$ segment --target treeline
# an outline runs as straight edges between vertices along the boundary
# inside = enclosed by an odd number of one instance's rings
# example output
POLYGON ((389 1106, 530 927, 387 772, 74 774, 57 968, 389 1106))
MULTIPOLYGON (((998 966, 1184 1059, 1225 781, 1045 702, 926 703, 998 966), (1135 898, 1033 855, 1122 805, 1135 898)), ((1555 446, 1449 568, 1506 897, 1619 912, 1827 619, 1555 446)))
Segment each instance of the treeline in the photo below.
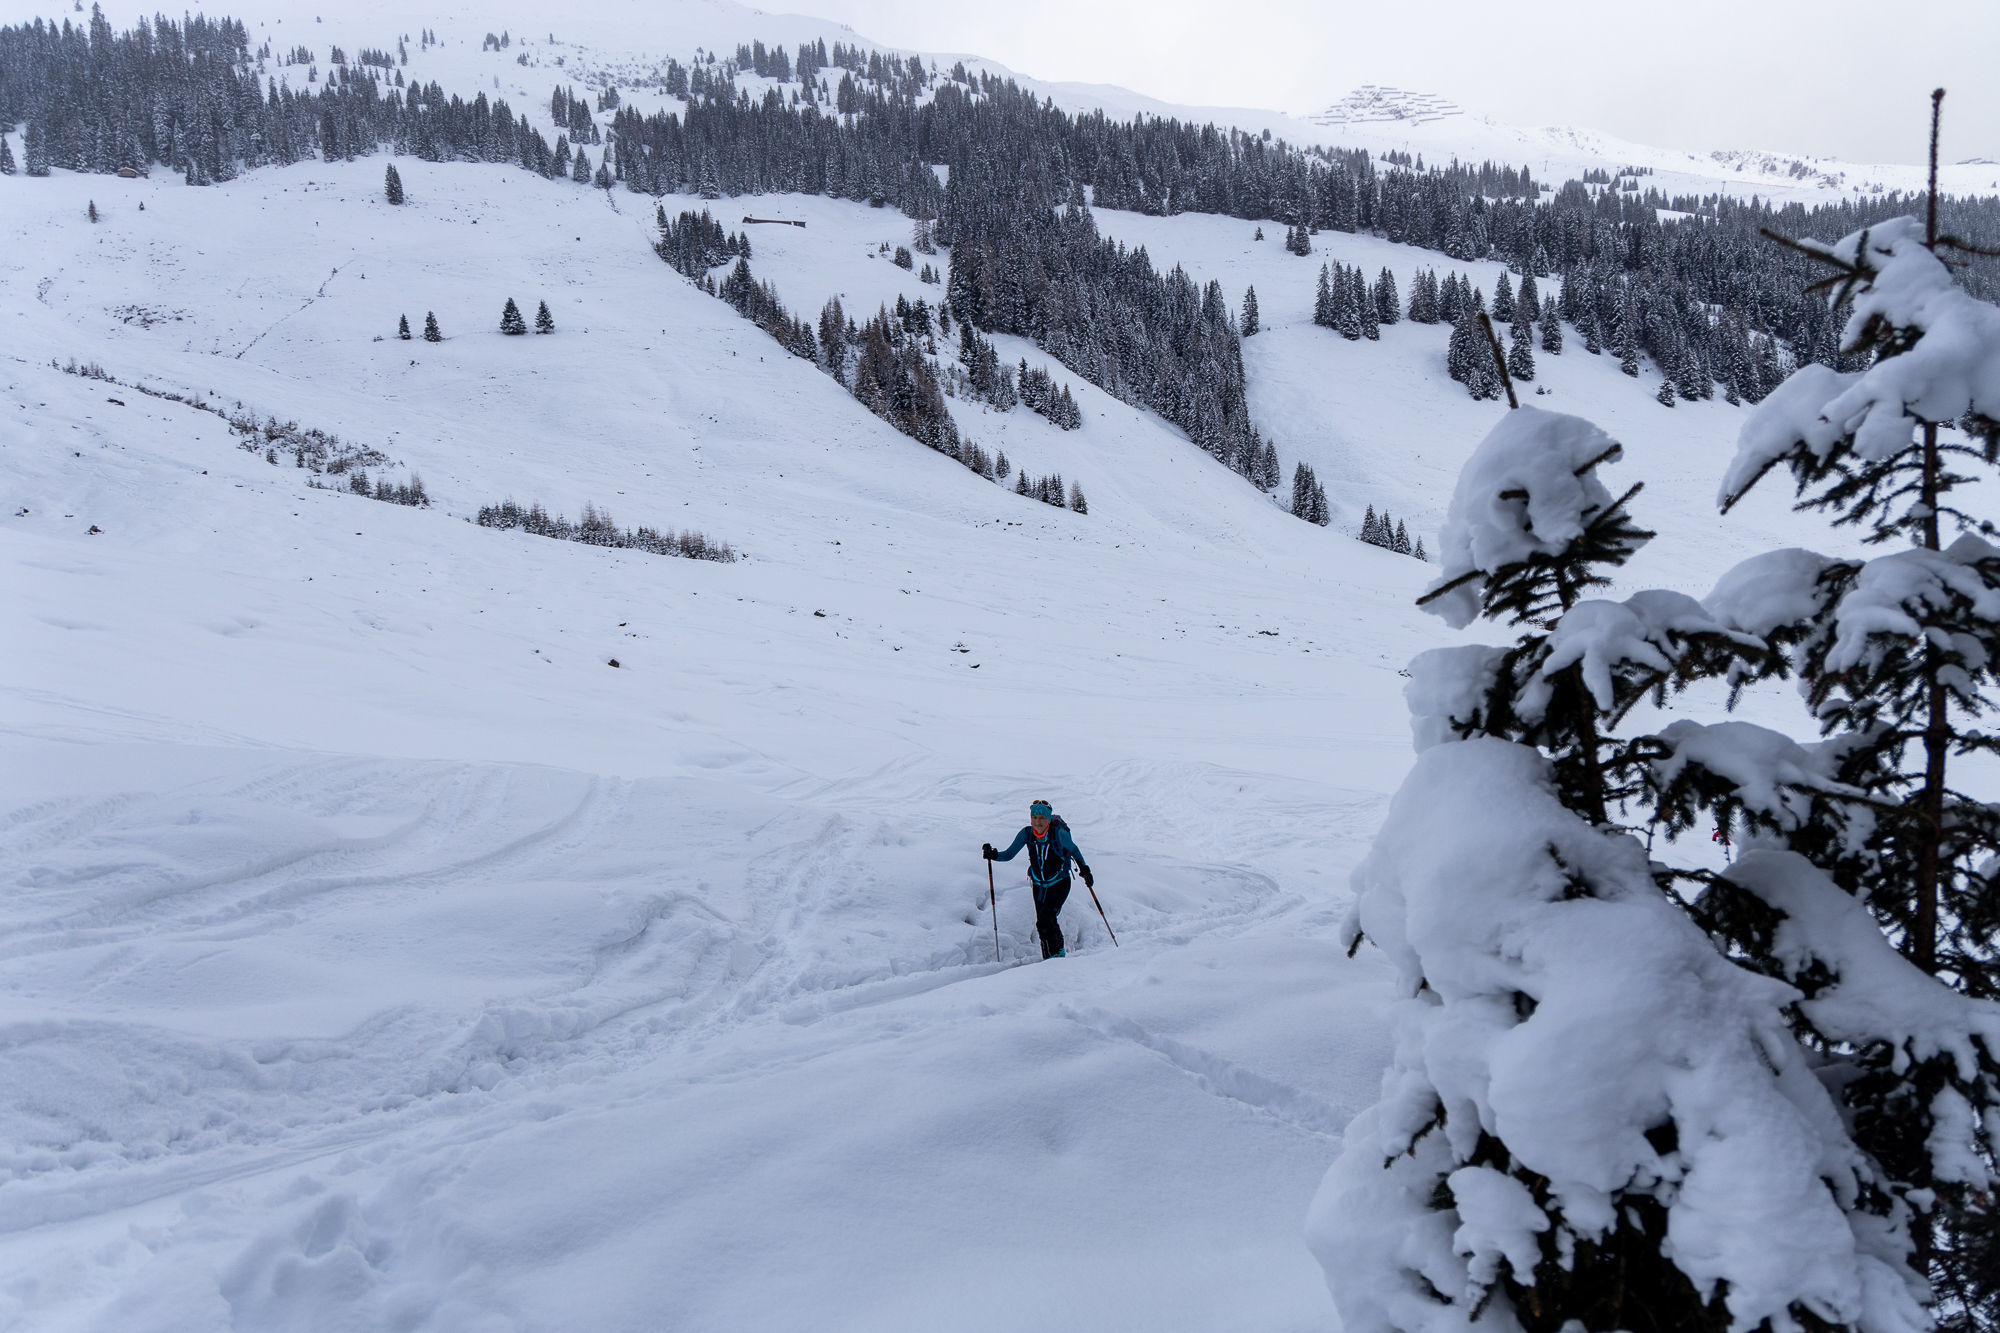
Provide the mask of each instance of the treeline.
MULTIPOLYGON (((1711 199, 1697 219, 1660 221, 1656 198, 1576 180, 1552 191, 1523 170, 1493 163, 1378 167, 1365 153, 1298 148, 1257 135, 1172 120, 1068 114, 1004 81, 847 47, 794 60, 795 85, 772 84, 758 100, 733 87, 736 61, 668 67, 669 89, 691 99, 681 112, 647 116, 621 105, 595 174, 574 145, 586 129, 575 98, 562 96, 555 145, 503 102, 449 96, 438 86, 400 88, 370 67, 335 66, 317 91, 296 92, 261 76, 240 20, 157 20, 118 35, 96 14, 86 27, 37 21, 0 28, 0 121, 26 122, 29 169, 113 170, 162 162, 197 182, 227 179, 246 166, 392 150, 435 160, 511 161, 551 178, 562 173, 640 192, 733 195, 796 190, 866 201, 937 223, 938 240, 953 246, 951 273, 977 326, 1035 336, 1058 361, 1125 400, 1154 408, 1244 471, 1251 437, 1225 335, 1205 310, 1206 293, 1097 238, 1083 202, 1161 214, 1199 212, 1281 222, 1293 230, 1368 232, 1465 260, 1490 259, 1589 295, 1601 324, 1631 301, 1638 344, 1680 383, 1773 339, 1791 358, 1837 364, 1839 315, 1806 291, 1809 260, 1763 241, 1759 228, 1829 240, 1922 203, 1894 193, 1812 207, 1711 199)), ((1941 227, 1972 241, 2000 239, 2000 197, 1943 199, 1941 227)), ((1972 256, 1961 280, 1977 296, 2000 292, 2000 264, 1972 256)), ((1731 380, 1740 397, 1761 396, 1773 380, 1731 380)))
POLYGON ((559 513, 552 518, 537 501, 524 509, 510 498, 496 505, 482 506, 475 520, 479 526, 500 529, 517 529, 546 537, 615 549, 630 549, 654 554, 729 563, 740 558, 726 542, 711 540, 698 531, 648 528, 620 529, 609 513, 586 502, 581 520, 572 524, 559 513))
MULTIPOLYGON (((430 501, 420 475, 412 473, 409 482, 393 483, 386 478, 377 478, 372 484, 365 469, 356 468, 348 473, 347 489, 350 493, 378 501, 414 507, 429 507, 430 501)), ((306 479, 308 487, 323 489, 340 489, 314 477, 306 479)), ((275 453, 269 453, 266 460, 276 464, 275 453)), ((342 470, 335 468, 328 471, 342 470)))
MULTIPOLYGON (((968 322, 959 323, 958 367, 952 371, 947 390, 960 389, 956 396, 971 396, 985 400, 999 411, 1009 411, 1018 401, 1066 432, 1082 427, 1082 418, 1067 385, 1057 386, 1046 368, 1030 368, 1023 357, 1016 368, 1001 365, 995 347, 968 322)), ((948 323, 949 311, 941 309, 940 318, 948 323)), ((916 303, 919 315, 925 314, 923 301, 916 303)))
POLYGON ((1380 325, 1397 323, 1402 316, 1397 287, 1393 276, 1385 266, 1373 284, 1369 283, 1358 266, 1351 267, 1337 263, 1321 265, 1312 322, 1336 331, 1348 339, 1378 340, 1380 325))
POLYGON ((730 234, 704 209, 698 214, 686 210, 670 221, 662 205, 656 208, 656 222, 660 233, 654 247, 659 256, 684 276, 694 279, 704 278, 709 270, 739 257, 747 261, 752 253, 747 234, 730 234))
POLYGON ((1330 521, 1330 509, 1323 485, 1318 482, 1314 470, 1306 463, 1300 462, 1296 465, 1291 491, 1290 513, 1295 517, 1320 526, 1327 526, 1330 521))
POLYGON ((1080 485, 1071 483, 1066 494, 1061 474, 1052 474, 1031 480, 1023 469, 1017 477, 1014 489, 1016 494, 1059 508, 1068 508, 1080 514, 1088 514, 1088 506, 1080 485))
MULTIPOLYGON (((1065 431, 1081 427, 1081 414, 1066 384, 1058 388, 1046 369, 1030 369, 1023 357, 1018 370, 1000 365, 992 344, 962 322, 958 361, 945 363, 941 377, 937 337, 948 336, 952 321, 948 309, 898 295, 893 313, 886 306, 858 326, 836 297, 825 302, 815 326, 788 313, 772 284, 754 279, 746 258, 739 256, 729 274, 719 284, 712 275, 694 275, 695 285, 728 303, 792 353, 815 364, 876 415, 902 433, 951 458, 988 480, 1004 483, 1008 473, 1007 457, 989 455, 982 446, 962 435, 947 406, 947 397, 972 396, 1006 412, 1023 401, 1065 431)), ((1089 513, 1080 488, 1073 485, 1065 497, 1059 474, 1031 482, 1022 471, 1015 491, 1085 515, 1089 513)), ((720 230, 704 211, 669 221, 660 213, 662 233, 713 238, 720 230)), ((694 249, 672 253, 704 253, 694 249)))
POLYGON ((1402 521, 1392 521, 1386 510, 1378 517, 1372 504, 1367 507, 1358 537, 1361 542, 1373 545, 1401 554, 1410 555, 1423 562, 1428 560, 1420 535, 1413 543, 1402 521))

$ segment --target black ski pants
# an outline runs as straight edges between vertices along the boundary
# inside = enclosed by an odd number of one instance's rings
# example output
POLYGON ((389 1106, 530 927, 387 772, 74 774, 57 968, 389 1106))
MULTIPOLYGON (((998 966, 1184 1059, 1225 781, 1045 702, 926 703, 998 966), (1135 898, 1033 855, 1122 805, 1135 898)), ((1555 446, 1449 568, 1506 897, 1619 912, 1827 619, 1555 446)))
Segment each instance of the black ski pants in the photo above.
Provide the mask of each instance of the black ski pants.
POLYGON ((1052 957, 1064 948, 1064 939, 1059 926, 1058 916, 1065 903, 1071 887, 1071 881, 1067 876, 1052 885, 1035 891, 1036 913, 1036 926, 1039 937, 1043 960, 1052 957))

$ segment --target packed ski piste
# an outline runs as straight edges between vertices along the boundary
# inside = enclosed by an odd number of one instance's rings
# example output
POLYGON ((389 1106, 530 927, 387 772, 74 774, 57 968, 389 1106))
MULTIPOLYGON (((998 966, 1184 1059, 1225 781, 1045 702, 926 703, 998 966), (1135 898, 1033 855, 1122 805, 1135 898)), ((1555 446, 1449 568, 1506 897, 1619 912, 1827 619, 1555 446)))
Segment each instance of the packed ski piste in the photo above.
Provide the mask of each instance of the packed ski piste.
POLYGON ((874 42, 835 22, 714 2, 437 16, 363 0, 332 15, 270 2, 212 15, 0 12, 0 600, 0 1330, 1335 1330, 1351 1333, 1906 1333, 2000 1329, 1994 1238, 2000 1098, 2000 803, 1986 723, 2000 648, 2000 547, 1987 483, 2000 455, 2000 177, 1952 150, 1951 99, 1882 110, 1932 134, 1929 169, 1664 149, 1478 117, 1435 95, 1368 85, 1312 118, 1182 107, 874 42))

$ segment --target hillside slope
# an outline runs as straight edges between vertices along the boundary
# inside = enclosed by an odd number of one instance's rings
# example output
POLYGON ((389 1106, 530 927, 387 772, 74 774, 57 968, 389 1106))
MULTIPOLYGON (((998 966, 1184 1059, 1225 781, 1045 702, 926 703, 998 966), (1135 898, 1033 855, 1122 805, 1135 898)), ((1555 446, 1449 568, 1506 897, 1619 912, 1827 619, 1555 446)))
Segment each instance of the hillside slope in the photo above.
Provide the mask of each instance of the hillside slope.
MULTIPOLYGON (((1410 606, 1427 567, 1294 520, 1173 431, 1058 370, 1085 412, 1079 433, 955 404, 963 430, 1027 468, 1082 482, 1087 517, 1021 499, 903 437, 653 257, 651 202, 494 167, 399 162, 411 203, 381 201, 381 160, 258 171, 214 189, 97 177, 1 178, 0 582, 14 636, 0 663, 7 898, 0 933, 0 1315, 19 1328, 786 1328, 808 1309, 828 1328, 1325 1328, 1333 1318, 1298 1225, 1348 1116, 1370 1101, 1386 1053, 1384 968, 1333 945, 1346 879, 1410 759, 1396 672, 1412 653, 1453 638, 1410 606), (1081 898, 1064 913, 1075 956, 1030 967, 1032 910, 1016 863, 1000 868, 998 959, 977 845, 1005 840, 1042 795, 1075 825, 1120 945, 1081 898), (333 433, 421 474, 435 504, 418 510, 303 485, 310 472, 241 448, 221 417, 133 385, 333 433), (727 539, 747 557, 725 565, 587 547, 473 525, 477 508, 506 497, 727 539), (499 335, 506 298, 554 312, 554 337, 499 335), (434 310, 446 341, 396 340, 434 310)), ((1270 328, 1246 346, 1258 423, 1325 478, 1347 522, 1371 501, 1432 527, 1457 466, 1497 413, 1443 378, 1443 328, 1392 327, 1380 344, 1349 344, 1306 321, 1316 269, 1229 220, 1100 214, 1101 227, 1229 290, 1255 280, 1270 328)), ((1802 531, 1774 495, 1725 524, 1707 515, 1736 409, 1658 405, 1608 363, 1574 354, 1543 364, 1555 407, 1589 413, 1629 443, 1641 517, 1666 533, 1632 575, 1697 588, 1746 551, 1802 531)), ((908 222, 864 206, 778 196, 755 207, 809 226, 756 229, 756 267, 802 313, 839 294, 851 312, 936 292, 877 254, 908 222)), ((1329 237, 1321 255, 1407 272, 1435 257, 1361 237, 1329 237)))

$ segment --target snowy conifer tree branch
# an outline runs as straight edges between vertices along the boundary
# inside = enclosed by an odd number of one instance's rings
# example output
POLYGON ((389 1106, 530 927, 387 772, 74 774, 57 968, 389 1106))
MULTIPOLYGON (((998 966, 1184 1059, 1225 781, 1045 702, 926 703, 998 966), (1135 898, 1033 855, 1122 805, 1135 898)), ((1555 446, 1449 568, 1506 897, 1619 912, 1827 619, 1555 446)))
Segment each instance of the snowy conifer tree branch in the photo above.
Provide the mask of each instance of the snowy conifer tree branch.
MULTIPOLYGON (((1351 952, 1365 936, 1395 960, 1402 978, 1398 1050, 1379 1104, 1357 1119, 1314 1207, 1309 1233, 1350 1331, 1591 1328, 1919 1330, 1928 1324, 1908 1258, 1910 1204, 1855 1145, 1787 1023, 1802 990, 1726 959, 1665 888, 1645 846, 1610 822, 1624 804, 1651 796, 1687 825, 1704 803, 1730 802, 1776 824, 1799 824, 1817 797, 1851 790, 1775 733, 1783 767, 1758 790, 1729 734, 1613 735, 1634 704, 1711 676, 1745 684, 1789 669, 1781 647, 1681 593, 1652 589, 1618 602, 1579 596, 1649 538, 1625 513, 1636 486, 1615 500, 1594 474, 1619 449, 1591 423, 1527 408, 1509 411, 1465 464, 1440 541, 1446 570, 1423 604, 1457 626, 1478 615, 1528 628, 1513 646, 1434 649, 1411 662, 1408 696, 1419 758, 1355 883, 1356 903, 1342 931, 1351 952)), ((1792 592, 1776 627, 1800 619, 1795 574, 1820 575, 1828 563, 1809 556, 1745 583, 1792 592)))

